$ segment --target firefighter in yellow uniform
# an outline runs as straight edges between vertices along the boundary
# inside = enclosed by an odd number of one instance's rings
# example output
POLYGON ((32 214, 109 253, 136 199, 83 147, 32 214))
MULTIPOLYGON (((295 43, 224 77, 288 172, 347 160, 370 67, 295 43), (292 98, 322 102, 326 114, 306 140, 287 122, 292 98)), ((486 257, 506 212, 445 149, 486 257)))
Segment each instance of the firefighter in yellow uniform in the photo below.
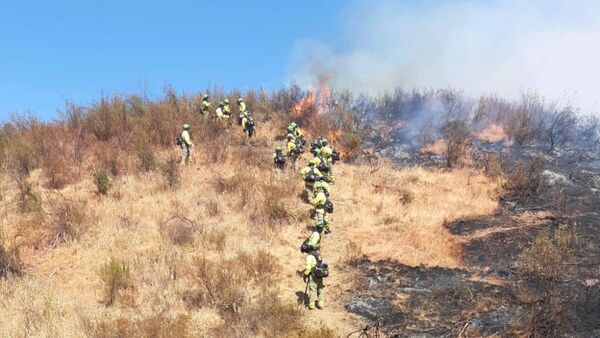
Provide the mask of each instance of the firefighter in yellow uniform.
POLYGON ((322 173, 321 173, 317 167, 318 163, 317 159, 312 159, 308 162, 308 166, 304 168, 300 171, 300 175, 305 183, 305 187, 306 197, 309 203, 314 196, 314 189, 315 183, 323 177, 322 173))
POLYGON ((315 209, 314 210, 314 219, 316 227, 322 226, 325 233, 331 232, 330 225, 331 224, 325 208, 325 204, 327 203, 327 196, 329 193, 329 185, 325 182, 319 181, 315 183, 316 195, 311 201, 311 203, 315 209))
POLYGON ((311 310, 315 309, 315 305, 319 309, 323 309, 324 305, 324 291, 323 293, 324 286, 323 281, 323 277, 317 277, 315 271, 319 260, 321 260, 319 250, 314 250, 309 253, 306 259, 306 264, 303 273, 304 281, 308 283, 308 291, 309 309, 311 310))
POLYGON ((216 116, 219 121, 223 121, 227 119, 229 117, 224 114, 224 112, 223 107, 224 109, 224 103, 222 102, 220 102, 215 112, 216 114, 216 116))
POLYGON ((190 126, 187 123, 183 125, 183 129, 180 136, 182 140, 181 146, 182 148, 182 159, 181 163, 186 164, 190 161, 191 157, 191 149, 193 146, 193 144, 190 137, 189 130, 190 126))
POLYGON ((287 155, 291 160, 292 165, 295 169, 296 165, 296 162, 298 157, 296 144, 295 139, 292 134, 288 134, 287 137, 287 155))
POLYGON ((323 146, 320 148, 321 157, 323 160, 324 164, 327 168, 327 170, 323 173, 326 175, 328 183, 329 182, 333 182, 335 181, 335 177, 333 173, 333 158, 332 160, 333 149, 328 145, 326 139, 323 146))
POLYGON ((203 116, 206 117, 210 114, 210 110, 212 109, 212 106, 210 102, 209 101, 209 95, 207 94, 206 93, 203 97, 201 104, 201 109, 200 111, 203 116))
POLYGON ((237 102, 239 110, 239 123, 241 124, 243 120, 243 115, 246 111, 247 112, 246 104, 243 99, 244 98, 238 98, 237 102))
POLYGON ((225 115, 227 119, 229 119, 231 115, 230 100, 226 98, 223 102, 224 106, 223 107, 223 115, 225 115))

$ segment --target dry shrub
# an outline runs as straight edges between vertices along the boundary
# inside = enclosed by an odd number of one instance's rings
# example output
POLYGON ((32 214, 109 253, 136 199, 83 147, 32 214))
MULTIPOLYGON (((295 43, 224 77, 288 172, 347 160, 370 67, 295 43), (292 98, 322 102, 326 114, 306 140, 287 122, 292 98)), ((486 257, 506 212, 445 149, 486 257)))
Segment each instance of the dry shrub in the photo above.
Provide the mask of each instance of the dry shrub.
POLYGON ((343 263, 350 266, 354 266, 364 255, 363 256, 361 245, 356 242, 350 240, 345 247, 344 255, 342 259, 343 263))
POLYGON ((520 262, 522 266, 530 275, 535 281, 542 282, 552 281, 558 277, 561 273, 565 263, 573 259, 578 240, 574 228, 564 230, 558 230, 552 234, 548 231, 544 231, 535 238, 531 247, 524 250, 520 258, 520 262))
POLYGON ((137 146, 136 151, 136 156, 138 160, 138 165, 139 169, 143 172, 149 172, 155 170, 157 166, 157 161, 153 150, 148 143, 144 143, 137 146))
POLYGON ((85 209, 85 203, 77 200, 73 201, 65 198, 63 198, 58 202, 53 204, 51 222, 48 228, 51 233, 50 245, 55 246, 62 242, 79 239, 85 230, 85 222, 86 218, 85 209))
POLYGON ((175 190, 179 188, 181 181, 181 175, 179 163, 178 159, 175 155, 171 155, 166 161, 161 168, 164 180, 167 187, 172 190, 175 190))
POLYGON ((363 142, 363 137, 359 132, 351 131, 343 134, 337 142, 341 151, 343 152, 341 160, 346 162, 350 162, 355 160, 361 155, 361 151, 363 142))
POLYGON ((33 188, 33 185, 29 181, 28 177, 22 176, 15 176, 14 179, 17 185, 18 191, 18 199, 17 203, 21 212, 42 212, 42 198, 40 192, 33 188))
POLYGON ((59 156, 49 156, 44 158, 42 162, 42 166, 47 183, 47 186, 52 189, 61 189, 73 181, 75 174, 70 166, 65 159, 59 156))
POLYGON ((452 121, 447 123, 444 129, 444 136, 446 140, 446 163, 449 169, 459 166, 464 161, 467 154, 471 133, 466 121, 461 120, 459 121, 452 121))
POLYGON ((3 236, 0 232, 0 278, 4 278, 12 275, 19 276, 23 273, 23 268, 21 264, 18 256, 18 252, 16 249, 10 250, 8 249, 3 236))
POLYGON ((131 273, 129 265, 126 262, 114 259, 112 259, 106 263, 99 269, 98 274, 101 280, 102 296, 101 302, 107 306, 112 306, 116 299, 117 295, 120 290, 124 290, 131 287, 131 273))
POLYGON ((519 162, 513 170, 508 179, 505 186, 510 197, 513 197, 518 199, 527 198, 538 193, 540 187, 542 182, 542 175, 544 168, 544 162, 542 158, 538 157, 532 161, 528 169, 523 162, 519 162))
POLYGON ((121 152, 118 148, 109 144, 101 144, 96 153, 96 161, 99 168, 104 171, 110 173, 114 177, 116 177, 123 173, 125 166, 122 159, 120 154, 121 152))
POLYGON ((485 174, 491 177, 499 177, 502 173, 502 162, 501 158, 499 154, 485 154, 483 158, 483 166, 485 174))
POLYGON ((13 141, 8 143, 6 151, 7 155, 7 162, 6 164, 11 175, 18 176, 29 177, 30 173, 38 166, 39 160, 37 157, 34 144, 26 139, 27 136, 23 135, 23 137, 16 137, 13 141))
POLYGON ((334 338, 339 336, 332 330, 326 327, 321 327, 317 329, 313 328, 304 328, 297 332, 297 337, 300 338, 310 338, 314 337, 325 338, 334 338))
POLYGON ((255 205, 250 216, 251 220, 256 224, 260 223, 269 225, 271 227, 275 227, 293 220, 295 216, 289 209, 285 202, 288 197, 293 195, 290 188, 294 186, 290 181, 288 177, 283 179, 278 179, 264 180, 258 183, 257 192, 256 197, 254 201, 255 205))
POLYGON ((204 227, 201 239, 203 244, 210 249, 215 250, 221 252, 223 251, 227 243, 227 230, 214 226, 204 227))
MULTIPOLYGON (((195 277, 198 283, 198 290, 187 300, 191 305, 200 307, 206 305, 215 308, 227 319, 233 319, 250 301, 249 287, 254 286, 267 291, 281 270, 275 257, 268 253, 261 251, 250 254, 242 253, 230 259, 212 260, 205 257, 197 258, 194 263, 195 277)), ((261 305, 267 304, 261 302, 261 305)))
POLYGON ((82 319, 82 326, 87 336, 95 338, 135 337, 154 338, 187 337, 193 337, 189 330, 189 317, 182 315, 172 318, 167 316, 162 313, 157 313, 147 318, 141 319, 133 319, 126 317, 116 319, 94 320, 86 318, 82 319))
POLYGON ((532 294, 531 306, 526 329, 529 336, 538 337, 560 336, 570 330, 575 317, 571 308, 572 297, 565 294, 566 290, 561 288, 562 280, 568 271, 568 263, 574 259, 578 240, 574 228, 564 230, 558 230, 552 234, 546 230, 541 232, 534 240, 531 246, 522 252, 519 262, 525 273, 528 290, 520 290, 532 294))
POLYGON ((160 224, 160 229, 162 234, 166 237, 172 241, 172 243, 181 246, 189 245, 193 244, 195 237, 195 229, 196 227, 194 222, 186 218, 174 217, 160 224))
POLYGON ((216 200, 212 199, 206 201, 205 200, 203 204, 209 216, 214 217, 218 216, 220 212, 220 209, 219 204, 216 200))
POLYGON ((93 174, 94 178, 94 183, 96 187, 98 194, 103 195, 107 195, 111 185, 110 182, 109 177, 107 173, 103 171, 97 171, 93 174))

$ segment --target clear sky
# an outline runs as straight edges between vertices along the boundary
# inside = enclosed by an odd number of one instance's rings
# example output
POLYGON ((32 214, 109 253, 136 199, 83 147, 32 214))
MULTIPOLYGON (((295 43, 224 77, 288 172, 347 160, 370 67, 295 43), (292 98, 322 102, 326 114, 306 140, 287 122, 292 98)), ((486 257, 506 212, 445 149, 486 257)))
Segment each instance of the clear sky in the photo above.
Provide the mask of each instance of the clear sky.
POLYGON ((80 104, 86 104, 98 98, 103 93, 138 91, 144 82, 151 95, 159 95, 167 82, 177 90, 197 91, 217 83, 227 88, 274 87, 286 83, 290 72, 290 57, 296 42, 306 38, 317 38, 327 41, 335 35, 336 14, 344 4, 342 0, 326 0, 281 1, 271 0, 235 1, 231 0, 211 1, 146 1, 130 0, 16 1, 0 0, 0 120, 5 120, 11 112, 31 112, 46 119, 56 116, 56 111, 63 108, 65 98, 80 104))

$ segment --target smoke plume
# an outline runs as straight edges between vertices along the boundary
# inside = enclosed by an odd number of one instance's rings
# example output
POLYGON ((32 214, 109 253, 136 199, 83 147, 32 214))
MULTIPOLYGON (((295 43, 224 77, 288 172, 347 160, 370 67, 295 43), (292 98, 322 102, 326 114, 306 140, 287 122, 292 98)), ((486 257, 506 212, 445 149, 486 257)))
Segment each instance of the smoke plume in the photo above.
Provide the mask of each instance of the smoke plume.
POLYGON ((600 107, 597 90, 600 79, 600 20, 600 3, 586 0, 580 1, 551 0, 547 1, 506 0, 493 1, 392 1, 376 0, 351 2, 340 15, 341 23, 336 41, 305 40, 298 43, 292 59, 293 77, 301 86, 315 83, 321 74, 331 75, 330 85, 335 89, 346 89, 362 93, 377 94, 399 86, 407 88, 452 88, 459 89, 470 95, 495 94, 513 98, 525 91, 534 91, 549 99, 580 106, 584 112, 598 112, 600 107))

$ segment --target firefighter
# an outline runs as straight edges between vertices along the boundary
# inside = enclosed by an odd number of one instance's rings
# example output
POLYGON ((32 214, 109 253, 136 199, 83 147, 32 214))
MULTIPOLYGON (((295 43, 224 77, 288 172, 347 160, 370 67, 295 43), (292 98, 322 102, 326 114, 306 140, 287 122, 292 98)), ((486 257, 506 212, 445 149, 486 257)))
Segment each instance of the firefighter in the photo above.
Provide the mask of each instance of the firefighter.
POLYGON ((314 196, 314 189, 315 183, 323 177, 322 173, 321 173, 317 167, 319 161, 315 159, 311 159, 308 163, 308 166, 304 168, 300 171, 300 174, 305 183, 305 188, 306 198, 309 203, 314 196))
POLYGON ((291 160, 292 164, 294 168, 296 167, 296 163, 298 156, 297 147, 294 136, 292 134, 288 134, 286 138, 287 140, 287 155, 291 160))
POLYGON ((231 114, 230 102, 228 98, 225 98, 223 102, 224 106, 223 107, 223 116, 224 114, 227 118, 228 119, 230 118, 231 114))
POLYGON ((329 189, 329 185, 325 182, 321 181, 317 181, 314 187, 316 191, 315 197, 310 201, 314 209, 314 216, 315 226, 322 226, 324 230, 324 233, 331 233, 330 225, 331 225, 328 215, 327 207, 330 202, 328 201, 329 189))
POLYGON ((238 98, 237 102, 239 110, 239 118, 238 122, 241 126, 243 118, 243 114, 247 111, 246 107, 246 103, 244 101, 242 97, 238 98))
POLYGON ((193 146, 193 142, 192 144, 189 132, 190 127, 187 123, 183 125, 183 129, 180 135, 181 140, 180 140, 182 151, 182 159, 181 163, 184 164, 190 163, 189 162, 191 158, 191 149, 193 146))
POLYGON ((282 148, 279 146, 278 145, 275 149, 274 158, 274 164, 277 169, 283 170, 286 162, 285 157, 282 152, 282 148))
POLYGON ((309 237, 308 239, 307 246, 309 250, 320 250, 320 248, 323 230, 323 226, 319 225, 315 225, 315 228, 313 232, 309 237))
POLYGON ((229 116, 225 115, 224 112, 224 103, 222 102, 220 102, 215 112, 216 114, 216 116, 219 121, 223 121, 229 118, 229 116))
POLYGON ((202 100, 201 105, 201 109, 200 111, 202 115, 206 117, 210 114, 210 110, 212 109, 212 106, 210 102, 209 101, 209 96, 208 94, 204 94, 202 100))
POLYGON ((318 250, 313 250, 307 255, 305 267, 303 273, 303 278, 308 287, 308 299, 309 303, 308 308, 313 311, 315 307, 319 309, 323 309, 325 304, 324 301, 324 291, 323 293, 324 286, 323 279, 328 275, 328 268, 327 267, 323 268, 324 264, 318 250), (323 273, 323 269, 327 269, 325 274, 323 273))
POLYGON ((242 120, 241 124, 242 126, 242 130, 245 132, 248 137, 252 137, 254 134, 254 120, 250 116, 248 111, 245 111, 242 115, 242 120))

